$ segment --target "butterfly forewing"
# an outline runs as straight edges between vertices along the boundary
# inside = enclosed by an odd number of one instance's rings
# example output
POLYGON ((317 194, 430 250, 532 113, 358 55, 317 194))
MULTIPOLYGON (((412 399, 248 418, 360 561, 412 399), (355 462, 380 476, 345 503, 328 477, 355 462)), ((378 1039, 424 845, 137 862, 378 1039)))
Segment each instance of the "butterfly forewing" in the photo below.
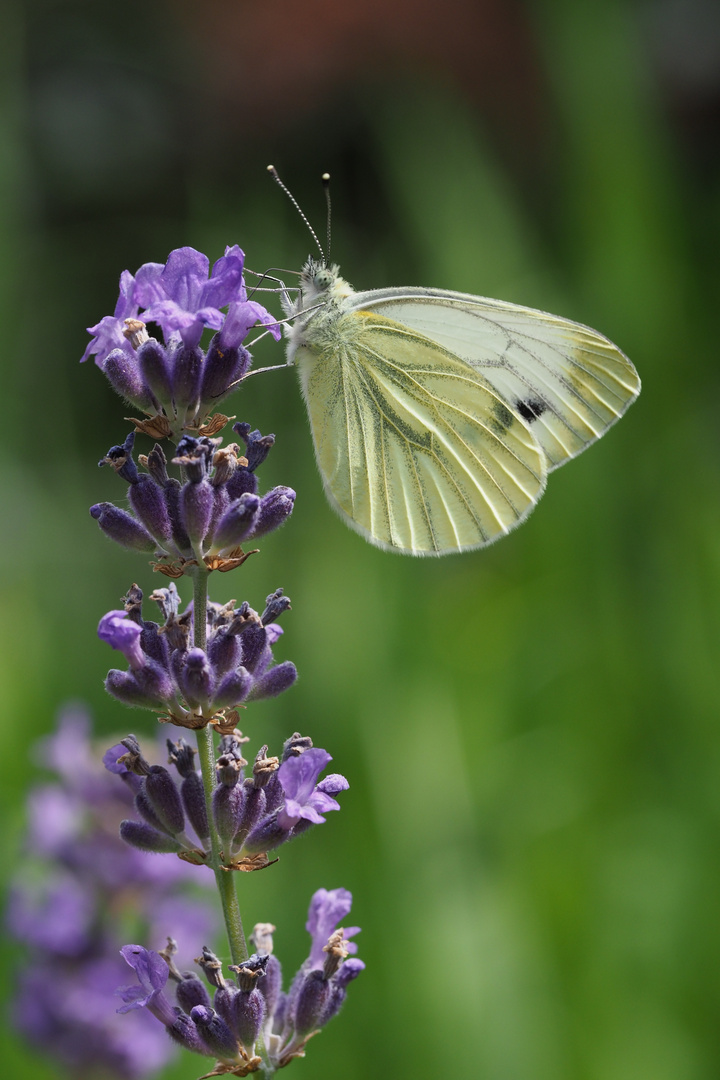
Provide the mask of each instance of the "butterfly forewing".
POLYGON ((555 468, 583 450, 619 418, 639 393, 640 381, 632 364, 611 341, 589 328, 565 319, 505 302, 430 289, 407 288, 358 293, 353 298, 353 311, 378 313, 426 337, 477 370, 531 430, 545 453, 548 468, 555 468))
POLYGON ((435 554, 481 546, 510 531, 532 508, 543 491, 546 465, 543 452, 533 434, 478 371, 430 340, 376 312, 341 316, 328 335, 322 334, 307 348, 299 348, 296 355, 311 421, 318 463, 330 498, 352 525, 378 545, 417 554, 435 554))

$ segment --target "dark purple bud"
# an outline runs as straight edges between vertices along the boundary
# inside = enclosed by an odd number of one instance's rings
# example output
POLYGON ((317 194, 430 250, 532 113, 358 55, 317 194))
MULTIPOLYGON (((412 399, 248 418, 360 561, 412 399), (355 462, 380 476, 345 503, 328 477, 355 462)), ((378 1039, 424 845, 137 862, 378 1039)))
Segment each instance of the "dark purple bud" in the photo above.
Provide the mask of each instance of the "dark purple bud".
POLYGON ((249 778, 243 783, 244 796, 233 840, 233 844, 236 849, 242 847, 245 839, 257 825, 264 815, 266 806, 265 792, 262 787, 256 787, 254 781, 249 778))
POLYGON ((147 698, 159 703, 161 707, 166 707, 173 702, 175 695, 175 688, 167 672, 157 664, 148 660, 143 668, 139 669, 133 673, 138 685, 147 698))
POLYGON ((236 1021, 236 1027, 241 1044, 251 1053, 259 1036, 266 1013, 266 1001, 259 989, 255 988, 248 992, 240 990, 235 999, 236 1021))
POLYGON ((135 807, 146 823, 158 832, 169 835, 174 835, 166 827, 157 814, 153 805, 147 795, 143 784, 136 794, 135 799, 135 807))
POLYGON ((203 362, 203 352, 198 348, 187 348, 181 345, 175 353, 172 362, 173 398, 178 415, 191 417, 196 411, 199 404, 203 362))
POLYGON ((198 838, 202 841, 207 841, 210 833, 203 785, 201 779, 195 771, 183 780, 181 787, 181 796, 187 817, 198 838))
POLYGON ((266 783, 264 787, 266 803, 265 806, 265 812, 266 816, 272 814, 284 802, 285 794, 276 769, 266 783))
POLYGON ((325 1010, 330 994, 330 984, 324 977, 322 971, 312 970, 306 976, 297 994, 294 1012, 294 1025, 296 1034, 302 1037, 320 1026, 320 1020, 325 1010))
POLYGON ((139 474, 137 482, 130 487, 128 495, 130 504, 135 513, 150 534, 163 546, 172 536, 172 528, 163 489, 148 474, 139 474))
POLYGON ((155 553, 158 544, 142 525, 128 513, 108 502, 104 502, 91 506, 90 511, 91 516, 98 521, 99 526, 108 537, 126 548, 148 554, 155 553))
POLYGON ((172 687, 168 680, 170 692, 167 696, 159 696, 152 692, 148 692, 144 687, 140 685, 134 673, 112 669, 108 673, 105 682, 105 690, 118 700, 129 706, 146 708, 156 710, 162 710, 168 708, 168 702, 172 700, 172 687))
POLYGON ((239 667, 236 671, 230 673, 224 677, 214 695, 213 700, 213 707, 217 709, 224 708, 240 704, 247 698, 253 686, 253 679, 249 672, 243 667, 239 667))
POLYGON ((261 621, 265 627, 270 623, 274 622, 284 611, 291 609, 291 603, 289 598, 285 596, 283 588, 278 588, 275 592, 269 595, 266 599, 266 606, 261 617, 261 621))
POLYGON ((196 1005, 191 1011, 190 1015, 196 1025, 202 1040, 217 1057, 225 1059, 236 1057, 238 1052, 237 1041, 231 1030, 222 1018, 211 1008, 196 1005))
POLYGON ((156 404, 144 383, 136 356, 123 349, 114 349, 106 358, 102 366, 103 371, 115 391, 127 401, 143 411, 148 412, 155 408, 156 404))
POLYGON ((297 669, 292 661, 285 661, 270 669, 256 681, 249 696, 251 700, 259 700, 270 697, 275 697, 293 685, 297 678, 297 669))
POLYGON ((244 629, 242 635, 242 650, 243 666, 254 675, 262 663, 263 669, 269 662, 270 658, 267 644, 267 631, 260 623, 253 623, 244 629))
POLYGON ((232 855, 232 842, 239 825, 244 797, 243 785, 239 784, 232 786, 221 784, 215 788, 213 795, 213 815, 226 859, 232 855))
POLYGON ((235 1007, 235 1000, 238 994, 238 990, 233 986, 228 983, 223 986, 218 988, 215 992, 212 1004, 218 1014, 237 1038, 235 1007))
POLYGON ((146 620, 143 625, 140 642, 144 654, 148 658, 156 662, 163 668, 167 668, 169 660, 169 649, 165 634, 160 635, 158 624, 146 620))
POLYGON ((120 826, 120 835, 123 841, 142 851, 158 853, 176 853, 182 850, 182 845, 172 837, 164 833, 159 832, 146 823, 129 820, 123 820, 120 826))
POLYGON ((230 499, 227 493, 225 486, 218 486, 216 474, 211 481, 214 493, 214 501, 208 533, 213 538, 218 524, 218 523, 230 504, 230 499))
POLYGON ((245 375, 250 363, 250 354, 243 347, 221 347, 217 333, 211 340, 205 361, 202 381, 201 398, 206 405, 211 405, 227 394, 232 384, 245 375))
POLYGON ((252 534, 253 538, 258 538, 263 536, 283 525, 292 512, 296 495, 295 491, 289 487, 279 486, 274 488, 264 496, 261 501, 256 524, 252 534))
POLYGON ((186 815, 192 827, 200 840, 205 841, 209 836, 209 831, 204 791, 202 781, 194 767, 195 750, 181 737, 175 744, 168 738, 167 743, 170 760, 175 764, 182 779, 180 792, 186 815))
POLYGON ((264 462, 276 439, 273 434, 262 436, 258 430, 251 431, 249 423, 239 422, 233 425, 233 429, 246 444, 245 458, 247 458, 249 471, 253 472, 264 462))
POLYGON ((184 812, 179 792, 171 775, 167 769, 162 766, 152 766, 149 773, 145 779, 145 791, 150 804, 164 827, 174 835, 182 833, 185 828, 184 812))
POLYGON ((207 706, 213 696, 214 684, 214 678, 211 666, 204 651, 198 648, 190 648, 185 655, 183 663, 178 674, 179 684, 184 697, 192 707, 207 706))
POLYGON ((193 1052, 207 1056, 211 1056, 213 1052, 202 1040, 196 1025, 191 1017, 179 1011, 173 1024, 167 1028, 169 1036, 181 1046, 193 1052))
POLYGON ((198 483, 190 482, 182 486, 180 501, 182 520, 185 529, 193 545, 200 546, 207 534, 212 515, 214 500, 213 488, 207 480, 203 480, 198 483))
POLYGON ((255 474, 249 470, 246 466, 239 465, 226 484, 226 489, 229 496, 232 500, 238 499, 245 493, 257 494, 258 488, 258 480, 255 474))
POLYGON ((217 678, 222 678, 228 671, 232 671, 239 666, 241 657, 241 645, 236 636, 229 633, 227 627, 221 627, 211 638, 208 644, 208 657, 217 678))
POLYGON ((156 339, 150 338, 147 342, 143 343, 138 350, 137 355, 138 366, 145 384, 158 403, 169 411, 172 401, 172 390, 169 365, 166 351, 156 339))
POLYGON ((178 1004, 186 1013, 190 1013, 192 1008, 199 1005, 207 1008, 211 1008, 211 999, 204 983, 193 973, 185 973, 176 988, 176 999, 178 1004))
POLYGON ((176 479, 171 478, 164 490, 168 513, 172 526, 173 541, 180 552, 189 556, 192 550, 191 542, 183 523, 182 517, 181 498, 183 487, 176 479))
POLYGON ((245 851, 250 854, 272 850, 287 841, 290 837, 290 831, 279 824, 277 811, 270 815, 266 815, 247 837, 243 846, 245 851))
POLYGON ((222 516, 219 521, 213 537, 213 546, 218 550, 231 550, 241 544, 253 531, 257 520, 260 500, 256 494, 246 493, 231 504, 222 516))

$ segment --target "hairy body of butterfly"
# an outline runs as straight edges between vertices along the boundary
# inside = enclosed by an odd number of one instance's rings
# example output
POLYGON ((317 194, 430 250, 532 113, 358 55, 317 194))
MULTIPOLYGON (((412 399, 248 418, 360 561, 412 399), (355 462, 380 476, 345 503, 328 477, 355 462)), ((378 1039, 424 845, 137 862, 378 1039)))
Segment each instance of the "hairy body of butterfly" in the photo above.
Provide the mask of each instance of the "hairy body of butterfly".
POLYGON ((510 303, 434 289, 394 288, 357 293, 332 268, 310 259, 302 271, 298 300, 284 304, 292 321, 288 329, 288 363, 297 365, 309 416, 318 464, 330 502, 354 529, 382 548, 419 555, 437 555, 484 546, 506 534, 528 516, 543 492, 548 471, 564 463, 602 435, 636 397, 641 386, 633 365, 607 338, 580 324, 510 303))

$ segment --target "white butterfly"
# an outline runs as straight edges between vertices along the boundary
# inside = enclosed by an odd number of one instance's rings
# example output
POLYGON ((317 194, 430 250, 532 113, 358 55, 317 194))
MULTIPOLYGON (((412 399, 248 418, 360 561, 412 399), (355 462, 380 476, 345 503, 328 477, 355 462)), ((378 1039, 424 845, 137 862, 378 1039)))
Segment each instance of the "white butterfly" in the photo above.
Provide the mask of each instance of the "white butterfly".
POLYGON ((350 526, 381 548, 419 555, 438 555, 485 546, 507 533, 525 519, 544 491, 547 473, 581 452, 622 415, 639 393, 641 383, 632 364, 614 344, 595 331, 569 320, 506 302, 437 289, 394 288, 357 292, 339 276, 338 268, 310 259, 302 271, 298 298, 283 301, 289 318, 287 360, 297 365, 311 425, 317 461, 330 502, 350 526))

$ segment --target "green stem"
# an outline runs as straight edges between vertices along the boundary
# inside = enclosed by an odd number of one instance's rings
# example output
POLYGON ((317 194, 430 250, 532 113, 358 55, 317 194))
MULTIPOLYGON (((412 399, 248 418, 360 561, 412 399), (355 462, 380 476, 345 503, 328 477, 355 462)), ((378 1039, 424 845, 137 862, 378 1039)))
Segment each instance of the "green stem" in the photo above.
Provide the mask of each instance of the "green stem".
MULTIPOLYGON (((203 782, 211 845, 209 862, 215 874, 218 891, 220 895, 233 964, 238 964, 249 958, 235 885, 234 872, 225 870, 222 865, 220 840, 214 824, 212 809, 212 794, 215 784, 215 758, 212 725, 208 725, 197 732, 197 742, 203 782)), ((194 601, 193 606, 194 646, 206 650, 207 583, 208 572, 201 564, 194 575, 194 601)))

